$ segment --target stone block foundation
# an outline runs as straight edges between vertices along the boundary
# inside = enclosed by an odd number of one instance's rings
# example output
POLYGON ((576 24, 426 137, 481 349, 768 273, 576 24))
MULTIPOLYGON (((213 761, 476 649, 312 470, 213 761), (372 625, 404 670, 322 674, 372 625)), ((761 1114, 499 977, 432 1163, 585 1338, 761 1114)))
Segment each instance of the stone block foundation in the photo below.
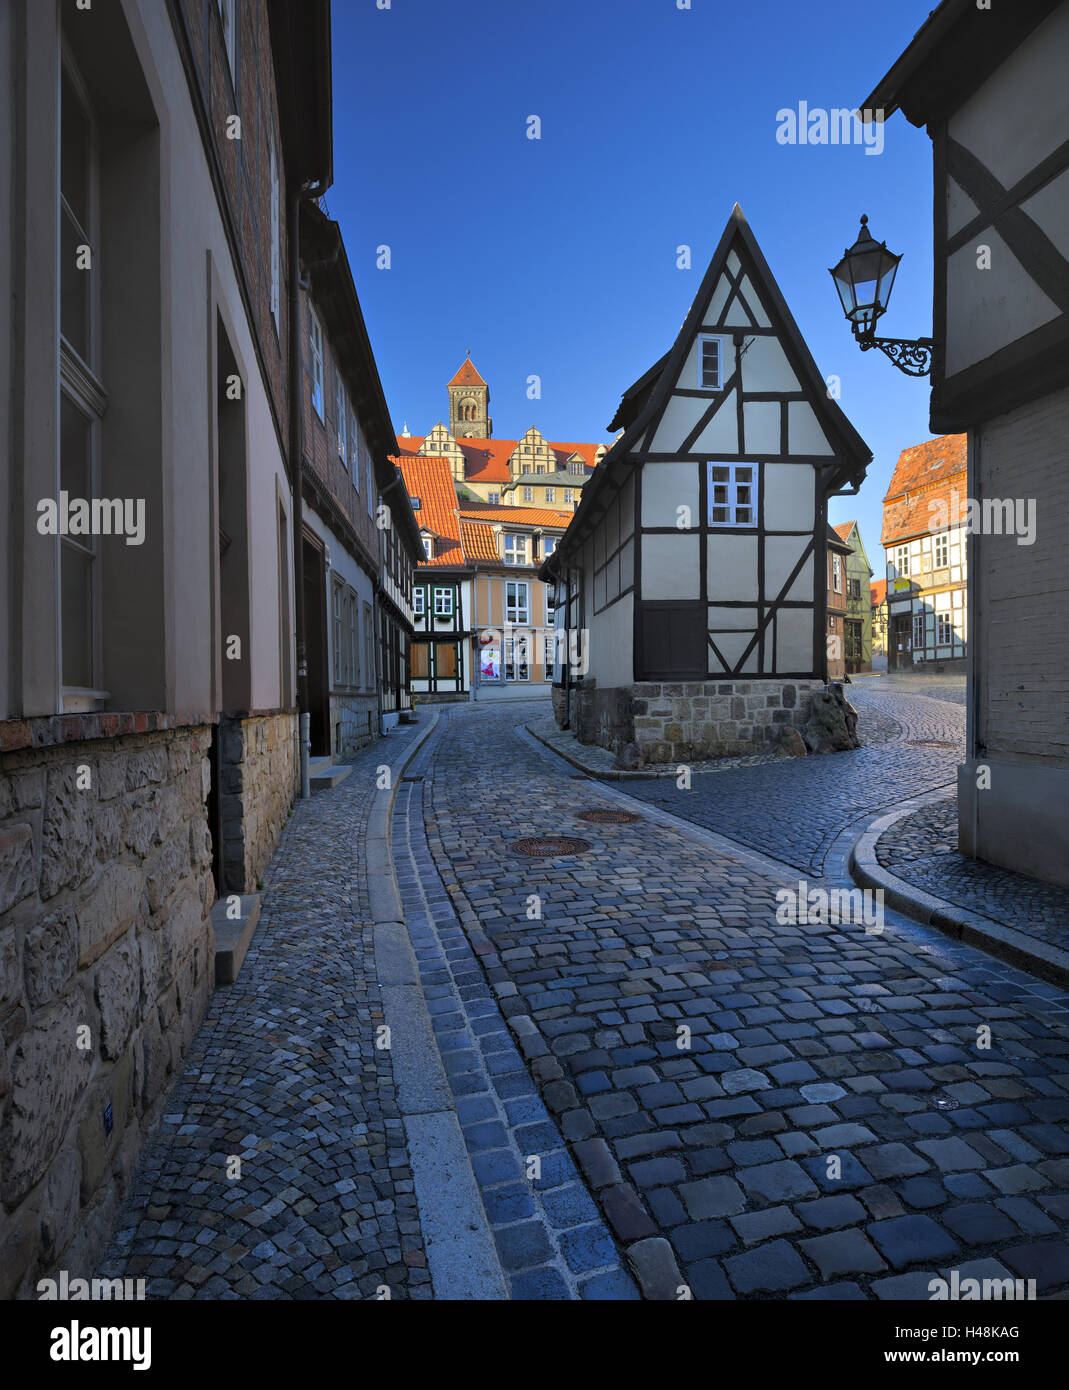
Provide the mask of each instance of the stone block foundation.
MULTIPOLYGON (((588 678, 571 690, 569 724, 581 743, 596 744, 618 754, 628 744, 636 744, 645 763, 690 762, 719 757, 740 756, 772 751, 786 728, 802 729, 809 718, 810 695, 825 689, 823 680, 734 679, 676 683, 641 682, 630 686, 600 689, 588 678)), ((554 711, 559 725, 564 725, 563 692, 554 691, 554 711)))
MULTIPOLYGON (((209 914, 214 898, 206 799, 209 787, 211 726, 193 724, 178 728, 18 749, 0 756, 0 1299, 34 1296, 36 1282, 64 1268, 73 1277, 90 1277, 104 1249, 146 1135, 201 1021, 214 981, 214 939, 209 914)), ((41 734, 28 742, 46 742, 50 721, 27 721, 41 734)))
POLYGON ((271 857, 299 785, 300 772, 297 748, 297 715, 285 712, 275 714, 220 718, 220 731, 222 752, 221 801, 226 889, 240 894, 256 892, 258 882, 271 857))

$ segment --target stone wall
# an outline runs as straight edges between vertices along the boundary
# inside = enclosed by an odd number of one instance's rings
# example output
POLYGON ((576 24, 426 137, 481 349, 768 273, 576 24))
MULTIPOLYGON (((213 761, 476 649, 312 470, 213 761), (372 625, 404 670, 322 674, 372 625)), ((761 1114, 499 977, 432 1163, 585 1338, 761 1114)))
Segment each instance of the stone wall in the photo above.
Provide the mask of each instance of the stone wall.
POLYGON ((422 704, 467 703, 471 701, 470 691, 453 692, 445 691, 432 692, 428 691, 412 691, 413 705, 422 704))
POLYGON ((297 715, 288 713, 237 718, 224 717, 219 721, 222 748, 221 803, 226 888, 229 892, 254 893, 275 848, 299 784, 299 764, 297 754, 297 715))
POLYGON ((343 758, 356 752, 365 747, 377 737, 378 704, 374 694, 362 695, 332 695, 330 699, 331 747, 336 758, 343 758))
POLYGON ((214 979, 214 938, 208 915, 215 895, 205 803, 209 782, 210 728, 198 725, 174 730, 22 750, 0 755, 0 1298, 33 1296, 35 1282, 61 1268, 89 1278, 105 1246, 148 1128, 157 1120, 167 1084, 181 1063, 202 1018, 214 979))
MULTIPOLYGON (((636 743, 646 763, 668 763, 770 751, 786 727, 802 729, 809 717, 809 694, 824 690, 824 681, 759 679, 676 683, 639 682, 632 686, 600 690, 588 679, 572 690, 571 726, 580 742, 597 744, 617 753, 628 744, 636 743)), ((560 723, 564 703, 554 699, 555 712, 560 723)))

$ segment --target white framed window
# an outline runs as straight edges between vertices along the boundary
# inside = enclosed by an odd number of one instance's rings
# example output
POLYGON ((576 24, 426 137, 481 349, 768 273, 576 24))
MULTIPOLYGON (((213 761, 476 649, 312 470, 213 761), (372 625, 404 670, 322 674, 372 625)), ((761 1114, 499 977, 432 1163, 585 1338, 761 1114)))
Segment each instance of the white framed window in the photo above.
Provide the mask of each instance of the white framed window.
POLYGON ((523 502, 529 503, 533 501, 533 487, 525 486, 522 490, 522 498, 523 502))
MULTIPOLYGON (((100 252, 98 239, 99 151, 96 123, 86 89, 69 55, 64 51, 61 67, 59 112, 61 136, 58 195, 60 231, 60 327, 59 372, 60 394, 58 488, 73 498, 91 499, 100 493, 100 432, 107 396, 97 374, 100 338, 100 299, 94 272, 100 252)), ((102 695, 101 585, 97 537, 91 535, 62 535, 59 540, 60 687, 63 695, 102 695)))
POLYGON ((524 636, 504 638, 504 680, 526 681, 530 679, 528 652, 529 647, 528 638, 524 636))
POLYGON ((361 486, 360 475, 360 464, 361 446, 360 433, 355 411, 350 409, 348 434, 349 438, 349 466, 354 487, 358 492, 361 486))
POLYGON ((566 505, 572 505, 574 500, 574 492, 571 488, 564 491, 564 501, 566 505))
POLYGON ((359 613, 359 599, 354 590, 348 588, 346 598, 346 613, 347 629, 346 634, 347 656, 347 685, 356 686, 359 682, 359 637, 358 633, 359 613))
POLYGON ((913 615, 912 624, 912 644, 914 649, 923 649, 925 645, 925 615, 921 613, 913 615))
POLYGON ((910 554, 908 545, 901 545, 894 548, 894 558, 893 562, 895 571, 898 577, 908 577, 910 573, 910 554))
POLYGON ((934 569, 940 569, 949 567, 949 536, 945 534, 939 534, 934 537, 934 569))
POLYGON ((236 84, 236 0, 217 0, 221 22, 225 49, 232 79, 236 84))
POLYGON ((413 612, 415 617, 422 617, 425 612, 425 588, 421 586, 416 586, 413 591, 413 612))
POLYGON ((719 336, 701 334, 699 338, 698 365, 698 375, 697 386, 701 389, 714 390, 718 391, 722 389, 722 341, 719 336))
POLYGON ((435 587, 433 596, 434 602, 434 613, 436 617, 452 616, 453 610, 453 590, 449 587, 435 587))
POLYGON ((528 539, 526 535, 507 533, 504 536, 504 558, 505 564, 524 565, 528 564, 528 539))
POLYGON ((555 638, 551 635, 544 635, 543 640, 543 666, 548 678, 552 674, 555 658, 555 638))
POLYGON ((425 555, 428 560, 433 559, 433 538, 429 536, 423 536, 422 541, 425 555))
POLYGON ((546 597, 546 624, 551 627, 554 626, 555 616, 555 594, 553 586, 545 585, 546 597))
POLYGON ((270 293, 271 313, 275 324, 276 334, 280 333, 281 275, 281 208, 279 167, 277 150, 275 140, 272 133, 269 149, 270 171, 270 274, 271 278, 270 293))
POLYGON ((545 490, 545 499, 547 504, 551 504, 555 502, 555 488, 547 487, 545 490))
POLYGON ((842 557, 837 554, 833 554, 832 559, 832 583, 833 591, 837 593, 842 593, 842 557))
POLYGON ((543 536, 543 558, 547 558, 552 554, 556 547, 557 543, 557 538, 552 536, 543 536))
POLYGON ((581 460, 573 460, 569 467, 569 472, 570 472, 581 477, 585 470, 585 463, 581 460))
POLYGON ((336 371, 335 376, 336 445, 338 454, 343 464, 347 467, 348 461, 348 452, 347 431, 349 412, 349 407, 343 379, 340 371, 336 371))
POLYGON ((505 588, 505 618, 506 624, 514 626, 526 626, 530 623, 529 584, 525 581, 506 581, 505 588))
POLYGON ((309 335, 311 390, 312 404, 319 418, 324 420, 324 356, 322 327, 314 308, 309 303, 309 335))
POLYGON ((709 521, 712 526, 745 527, 756 527, 758 515, 758 469, 756 464, 731 464, 709 463, 709 521))
POLYGON ((500 500, 500 494, 497 492, 488 492, 488 502, 492 504, 498 504, 500 500))
POLYGON ((936 618, 936 643, 941 646, 952 644, 954 636, 952 617, 951 613, 937 613, 936 618))
POLYGON ((344 631, 345 588, 341 579, 335 578, 333 582, 332 603, 333 631, 333 682, 336 687, 345 683, 344 668, 344 654, 345 650, 344 631))

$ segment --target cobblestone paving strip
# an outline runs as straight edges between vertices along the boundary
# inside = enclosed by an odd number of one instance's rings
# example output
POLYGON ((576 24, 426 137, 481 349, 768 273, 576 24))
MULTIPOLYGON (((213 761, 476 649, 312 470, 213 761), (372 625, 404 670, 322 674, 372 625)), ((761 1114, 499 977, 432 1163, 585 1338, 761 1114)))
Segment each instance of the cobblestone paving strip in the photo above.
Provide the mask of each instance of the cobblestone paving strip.
MULTIPOLYGON (((780 872, 660 819, 580 831, 577 810, 619 805, 595 782, 574 781, 556 760, 516 737, 517 710, 452 711, 434 754, 435 771, 425 815, 445 884, 507 1018, 530 1019, 531 1071, 649 1298, 670 1299, 684 1280, 697 1298, 928 1299, 928 1282, 956 1267, 961 1277, 1035 1278, 1040 1298, 1069 1292, 1069 1004, 1065 993, 892 913, 880 935, 858 926, 776 921, 777 889, 798 889, 797 870, 783 864, 780 872), (520 862, 509 845, 520 836, 577 834, 593 840, 591 851, 573 858, 520 862), (531 893, 542 898, 540 921, 524 912, 531 893)), ((733 807, 765 821, 755 847, 776 855, 781 817, 771 814, 791 790, 760 783, 769 768, 742 769, 752 787, 733 807)), ((902 731, 944 719, 933 699, 910 711, 907 698, 902 731)), ((793 813, 819 808, 820 785, 813 784, 793 813)))
POLYGON ((937 802, 901 820, 881 835, 875 847, 878 862, 898 877, 919 888, 937 892, 941 898, 1056 945, 1069 945, 1069 890, 959 854, 957 847, 957 800, 954 796, 937 802))
POLYGON ((376 769, 387 760, 397 766, 417 735, 406 729, 352 758, 353 773, 336 788, 296 804, 269 869, 260 923, 237 982, 216 991, 158 1130, 143 1155, 100 1276, 146 1278, 149 1299, 318 1299, 430 1298, 432 1292, 390 1051, 376 1047, 376 1031, 384 1022, 361 847, 376 792, 376 769), (236 1155, 242 1176, 230 1179, 226 1168, 236 1155))
MULTIPOLYGON (((392 813, 394 861, 408 930, 415 949, 422 985, 486 1212, 514 1300, 613 1299, 638 1298, 637 1288, 621 1267, 618 1250, 523 1059, 544 1070, 548 1050, 531 1021, 513 1016, 511 1034, 494 992, 507 999, 516 993, 507 983, 492 991, 478 957, 489 946, 473 914, 469 914, 467 934, 455 911, 456 883, 446 886, 439 875, 424 826, 424 800, 433 786, 434 750, 440 731, 429 740, 408 771, 426 780, 402 784, 392 813)), ((550 1101, 574 1100, 574 1092, 566 1085, 550 1101)))

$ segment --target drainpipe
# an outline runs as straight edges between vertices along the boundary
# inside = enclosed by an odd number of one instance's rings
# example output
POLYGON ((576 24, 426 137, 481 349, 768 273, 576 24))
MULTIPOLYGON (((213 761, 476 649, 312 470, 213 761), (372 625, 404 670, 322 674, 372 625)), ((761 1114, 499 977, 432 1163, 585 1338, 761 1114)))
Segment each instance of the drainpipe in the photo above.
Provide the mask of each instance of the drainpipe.
POLYGON ((290 198, 288 211, 290 267, 289 290, 289 440, 293 487, 293 531, 296 669, 296 691, 299 716, 299 744, 302 800, 310 797, 309 757, 310 749, 310 719, 308 695, 308 671, 306 650, 303 569, 303 508, 302 487, 303 465, 303 384, 301 367, 300 256, 300 203, 320 196, 328 186, 325 180, 304 183, 290 198))
POLYGON ((477 579, 479 571, 479 564, 475 563, 472 582, 472 617, 474 642, 471 651, 472 673, 472 702, 478 702, 478 692, 481 679, 481 661, 479 657, 480 649, 478 639, 479 634, 478 615, 478 598, 477 579))

